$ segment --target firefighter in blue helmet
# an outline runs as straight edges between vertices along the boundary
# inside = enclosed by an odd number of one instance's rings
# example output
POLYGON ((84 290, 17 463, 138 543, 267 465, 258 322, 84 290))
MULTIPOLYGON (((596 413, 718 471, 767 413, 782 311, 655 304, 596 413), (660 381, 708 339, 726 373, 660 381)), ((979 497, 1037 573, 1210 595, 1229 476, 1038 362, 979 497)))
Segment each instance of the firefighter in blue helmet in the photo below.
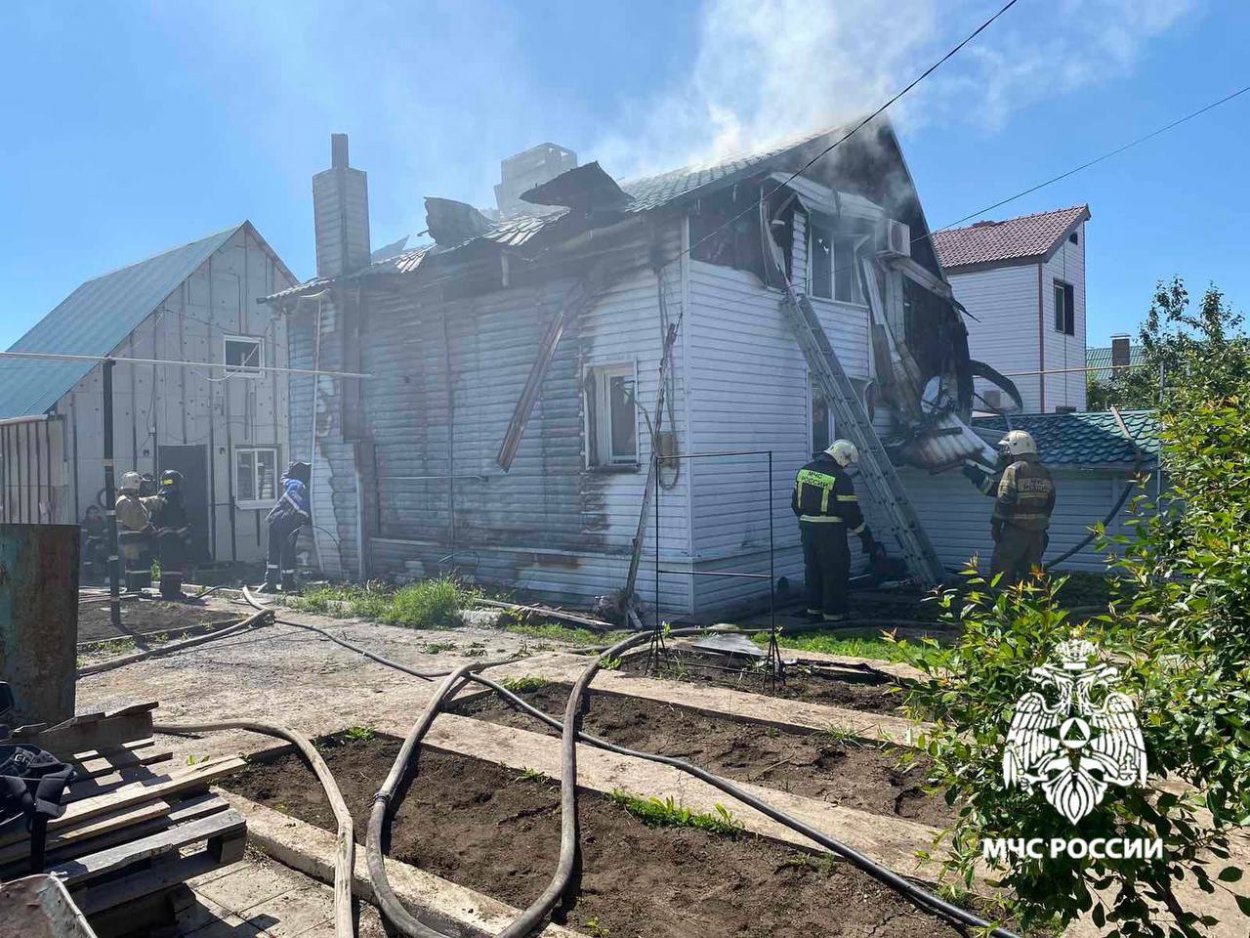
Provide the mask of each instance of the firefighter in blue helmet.
POLYGON ((265 592, 277 592, 280 574, 282 592, 294 592, 297 588, 295 577, 296 555, 296 544, 301 527, 312 524, 308 489, 312 467, 306 462, 296 461, 291 463, 282 479, 282 492, 277 503, 267 516, 268 534, 268 551, 265 583, 260 589, 265 592))
POLYGON ((850 568, 848 533, 858 535, 866 553, 874 556, 879 549, 864 520, 847 468, 859 460, 858 450, 850 441, 839 439, 797 473, 792 500, 792 509, 799 519, 804 558, 808 601, 807 612, 810 617, 828 622, 842 621, 847 617, 850 568))

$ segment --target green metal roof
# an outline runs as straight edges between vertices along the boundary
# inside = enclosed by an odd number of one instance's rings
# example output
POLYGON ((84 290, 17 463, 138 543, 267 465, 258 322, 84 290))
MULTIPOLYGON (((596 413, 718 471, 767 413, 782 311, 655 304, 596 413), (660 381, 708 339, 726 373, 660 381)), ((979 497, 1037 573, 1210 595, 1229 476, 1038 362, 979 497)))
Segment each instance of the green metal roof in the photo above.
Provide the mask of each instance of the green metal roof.
MULTIPOLYGON (((244 223, 85 282, 10 347, 9 351, 40 352, 96 356, 110 355, 174 290, 243 227, 244 223)), ((0 358, 0 419, 45 414, 94 368, 95 362, 0 358)))
MULTIPOLYGON (((1108 380, 1112 373, 1112 347, 1088 347, 1086 354, 1086 368, 1098 370, 1086 372, 1091 379, 1102 381, 1108 380)), ((1134 367, 1143 364, 1146 360, 1145 351, 1141 345, 1134 343, 1129 346, 1129 364, 1134 367)))
MULTIPOLYGON (((1067 414, 1030 414, 1011 417, 1010 424, 1002 417, 980 417, 973 420, 975 428, 986 430, 1022 429, 1027 431, 1035 438, 1042 461, 1053 466, 1094 467, 1121 466, 1130 470, 1138 461, 1133 443, 1126 439, 1113 414, 1109 412, 1084 412, 1067 414)), ((1152 411, 1129 411, 1120 413, 1142 456, 1146 466, 1157 461, 1159 449, 1159 426, 1156 413, 1152 411)))

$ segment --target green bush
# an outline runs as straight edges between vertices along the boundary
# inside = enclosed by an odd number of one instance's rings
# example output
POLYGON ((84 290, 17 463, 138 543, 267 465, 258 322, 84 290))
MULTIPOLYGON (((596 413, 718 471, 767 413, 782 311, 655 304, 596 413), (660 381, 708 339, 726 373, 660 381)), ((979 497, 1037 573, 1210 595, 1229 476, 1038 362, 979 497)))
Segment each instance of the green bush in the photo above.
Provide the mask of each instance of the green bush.
POLYGON ((393 595, 374 617, 385 623, 420 629, 448 628, 462 625, 461 608, 473 599, 475 592, 466 589, 450 578, 423 581, 406 586, 393 595))

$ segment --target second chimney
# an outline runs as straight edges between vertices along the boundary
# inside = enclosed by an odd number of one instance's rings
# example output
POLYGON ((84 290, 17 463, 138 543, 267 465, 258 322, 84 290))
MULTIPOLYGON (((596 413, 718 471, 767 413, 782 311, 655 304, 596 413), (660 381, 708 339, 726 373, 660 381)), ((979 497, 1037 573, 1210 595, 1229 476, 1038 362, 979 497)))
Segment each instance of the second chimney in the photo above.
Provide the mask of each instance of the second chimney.
POLYGON ((318 277, 334 277, 358 270, 368 265, 371 251, 366 173, 350 167, 347 134, 331 134, 331 167, 313 176, 313 194, 317 271, 318 277))
POLYGON ((1131 353, 1130 337, 1125 333, 1111 336, 1111 360, 1113 368, 1125 368, 1130 365, 1131 353))

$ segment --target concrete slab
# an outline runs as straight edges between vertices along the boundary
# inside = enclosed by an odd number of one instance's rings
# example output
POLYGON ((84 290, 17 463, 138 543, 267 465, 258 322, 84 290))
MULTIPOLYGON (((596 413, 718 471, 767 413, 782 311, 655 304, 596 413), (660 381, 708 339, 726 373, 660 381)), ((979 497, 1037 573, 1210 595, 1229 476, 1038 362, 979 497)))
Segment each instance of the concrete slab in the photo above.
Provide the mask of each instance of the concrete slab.
POLYGON ((268 899, 238 914, 250 925, 258 928, 266 938, 297 938, 318 927, 329 925, 333 932, 333 890, 328 886, 315 882, 268 899))
MULTIPOLYGON (((518 915, 520 910, 414 867, 386 858, 385 863, 391 885, 400 900, 426 923, 461 938, 492 938, 518 915)), ((334 834, 227 792, 223 794, 247 818, 251 840, 273 858, 324 883, 333 882, 334 834)), ((363 849, 356 853, 352 893, 369 901, 375 901, 363 849)), ((546 938, 583 938, 579 933, 550 923, 540 934, 546 938)))
POLYGON ((237 865, 227 875, 196 886, 197 894, 242 915, 246 918, 249 911, 264 902, 308 886, 308 878, 279 865, 253 863, 237 865))

